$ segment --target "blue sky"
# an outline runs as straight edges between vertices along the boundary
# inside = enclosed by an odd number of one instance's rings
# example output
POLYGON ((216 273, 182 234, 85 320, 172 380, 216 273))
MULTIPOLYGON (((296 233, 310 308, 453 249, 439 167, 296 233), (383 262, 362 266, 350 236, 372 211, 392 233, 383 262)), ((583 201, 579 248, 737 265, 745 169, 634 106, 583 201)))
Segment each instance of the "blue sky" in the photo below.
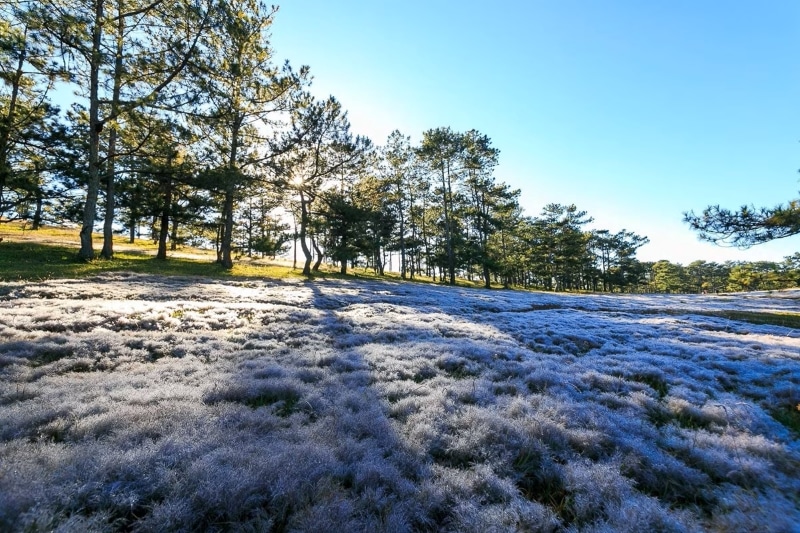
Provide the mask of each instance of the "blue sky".
POLYGON ((522 204, 528 214, 537 215, 546 203, 574 203, 594 217, 598 228, 633 230, 652 239, 638 254, 642 260, 666 259, 686 264, 694 260, 776 260, 800 250, 800 236, 741 251, 700 242, 681 220, 683 211, 718 204, 733 208, 743 204, 774 205, 798 197, 800 158, 800 63, 800 2, 678 1, 669 2, 552 0, 545 2, 414 1, 288 0, 281 5, 272 30, 276 57, 312 67, 314 93, 321 97, 334 94, 348 110, 353 129, 381 145, 395 128, 419 141, 423 130, 447 125, 460 132, 474 128, 489 136, 501 153, 497 177, 522 191, 522 204))

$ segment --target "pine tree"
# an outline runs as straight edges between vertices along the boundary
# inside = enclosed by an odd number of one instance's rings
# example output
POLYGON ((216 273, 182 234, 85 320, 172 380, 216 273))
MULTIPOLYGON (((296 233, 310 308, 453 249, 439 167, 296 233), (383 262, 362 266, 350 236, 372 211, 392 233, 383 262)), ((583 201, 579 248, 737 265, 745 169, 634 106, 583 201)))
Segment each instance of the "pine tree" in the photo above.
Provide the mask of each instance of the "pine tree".
POLYGON ((369 139, 351 134, 349 121, 339 102, 333 96, 324 101, 315 101, 310 97, 292 113, 292 130, 286 134, 287 144, 293 144, 292 150, 286 153, 281 162, 281 179, 279 183, 293 192, 298 197, 298 237, 305 259, 302 275, 311 276, 312 248, 318 253, 317 268, 321 259, 321 251, 312 231, 315 214, 312 210, 314 203, 330 182, 343 173, 355 172, 366 164, 371 148, 369 139))
POLYGON ((282 126, 282 115, 294 109, 301 97, 301 89, 307 82, 308 69, 304 67, 295 73, 288 64, 275 66, 268 32, 277 11, 276 7, 269 7, 259 0, 225 0, 217 5, 213 18, 215 31, 202 39, 200 57, 189 67, 189 80, 199 96, 195 106, 193 125, 204 142, 202 150, 213 171, 207 174, 209 186, 221 196, 221 240, 218 260, 226 269, 233 266, 232 249, 236 203, 256 181, 266 181, 276 166, 276 158, 290 147, 292 141, 283 145, 277 142, 277 132, 282 126))
POLYGON ((58 109, 49 102, 48 95, 57 81, 65 79, 66 73, 52 61, 54 48, 43 39, 41 33, 41 22, 35 15, 30 2, 0 3, 0 220, 29 215, 28 205, 35 204, 34 227, 39 224, 44 198, 42 177, 50 168, 55 144, 63 138, 62 128, 58 123, 58 109))
POLYGON ((447 280, 450 285, 455 285, 456 260, 454 242, 455 225, 453 219, 453 213, 455 202, 454 190, 460 177, 463 163, 463 147, 462 136, 454 132, 448 127, 429 130, 423 133, 423 139, 418 151, 420 158, 426 162, 434 172, 438 173, 440 177, 439 202, 443 217, 441 227, 443 231, 444 251, 444 263, 447 273, 447 280))
POLYGON ((728 244, 743 248, 748 248, 755 245, 800 234, 800 200, 792 200, 786 205, 781 205, 770 208, 756 208, 752 206, 742 206, 737 212, 722 208, 718 205, 708 207, 698 216, 692 211, 684 213, 684 222, 688 223, 691 229, 697 231, 700 239, 717 244, 728 244))
POLYGON ((102 175, 105 170, 106 198, 103 256, 112 257, 111 225, 114 215, 114 180, 118 123, 130 112, 154 104, 176 79, 196 52, 199 39, 208 29, 209 5, 201 5, 192 0, 177 0, 173 2, 150 2, 139 0, 42 0, 37 3, 36 16, 52 44, 56 44, 71 73, 70 79, 82 93, 88 105, 88 139, 86 199, 84 204, 79 257, 91 260, 94 256, 92 236, 102 175), (101 152, 101 137, 104 132, 108 133, 105 157, 101 152))

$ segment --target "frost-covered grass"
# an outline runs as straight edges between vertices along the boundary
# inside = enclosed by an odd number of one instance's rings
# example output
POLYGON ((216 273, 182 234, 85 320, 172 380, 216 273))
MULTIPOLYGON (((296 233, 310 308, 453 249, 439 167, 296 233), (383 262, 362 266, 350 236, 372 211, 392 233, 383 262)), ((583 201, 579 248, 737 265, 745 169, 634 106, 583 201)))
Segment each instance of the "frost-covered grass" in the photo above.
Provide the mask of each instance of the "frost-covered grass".
POLYGON ((114 273, 86 280, 0 283, 0 530, 269 531, 793 531, 800 530, 800 329, 747 322, 743 318, 797 313, 800 291, 717 296, 558 295, 346 280, 227 281, 114 273))

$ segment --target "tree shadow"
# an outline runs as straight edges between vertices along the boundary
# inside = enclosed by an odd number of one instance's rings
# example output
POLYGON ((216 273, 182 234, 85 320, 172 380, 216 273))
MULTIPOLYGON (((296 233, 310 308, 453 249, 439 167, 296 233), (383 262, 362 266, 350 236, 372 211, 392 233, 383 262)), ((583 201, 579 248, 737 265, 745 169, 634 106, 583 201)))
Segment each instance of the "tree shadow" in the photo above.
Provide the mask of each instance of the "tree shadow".
MULTIPOLYGON (((721 467, 764 452, 782 477, 793 454, 778 451, 780 436, 756 410, 748 420, 729 398, 754 405, 760 400, 741 397, 742 388, 756 392, 791 386, 800 371, 783 338, 751 335, 774 330, 744 324, 738 331, 722 318, 674 315, 629 302, 615 311, 604 298, 596 302, 545 295, 389 283, 327 280, 289 282, 166 280, 134 275, 115 275, 89 283, 42 284, 5 297, 2 306, 43 294, 70 302, 75 314, 92 306, 76 296, 124 301, 129 298, 158 303, 176 329, 128 330, 92 323, 94 330, 74 331, 73 316, 62 315, 64 341, 52 361, 36 358, 42 385, 15 393, 9 374, 2 374, 5 425, 28 423, 21 434, 5 433, 6 456, 19 472, 0 478, 2 524, 14 530, 34 507, 57 523, 114 524, 118 528, 401 531, 474 530, 508 527, 548 530, 602 523, 610 505, 644 506, 651 517, 650 527, 677 521, 668 508, 704 504, 703 512, 714 513, 714 499, 700 499, 718 484, 738 484, 745 489, 774 481, 757 472, 729 479, 721 467), (89 348, 106 349, 121 366, 80 371, 75 353, 89 348), (680 443, 683 434, 720 437, 706 458, 680 443), (723 439, 734 431, 765 438, 741 450, 723 439), (610 464, 615 468, 605 485, 585 481, 610 464), (192 330, 219 323, 220 330, 192 330), (667 433, 677 449, 665 449, 667 433)), ((0 355, 16 350, 48 356, 32 339, 0 344, 0 355)))

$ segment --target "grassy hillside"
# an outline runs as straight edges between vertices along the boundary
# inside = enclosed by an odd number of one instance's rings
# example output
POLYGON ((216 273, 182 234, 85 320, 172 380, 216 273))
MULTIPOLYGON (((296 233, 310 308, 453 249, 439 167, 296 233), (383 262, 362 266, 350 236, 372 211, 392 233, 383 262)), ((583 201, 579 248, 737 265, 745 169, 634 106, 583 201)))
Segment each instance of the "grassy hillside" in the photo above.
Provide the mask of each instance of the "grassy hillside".
POLYGON ((741 318, 793 316, 800 300, 798 291, 730 296, 662 296, 566 295, 478 290, 363 280, 229 279, 108 272, 85 279, 0 282, 0 530, 423 531, 792 531, 800 521, 800 331, 786 326, 745 322, 741 318))
MULTIPOLYGON (((104 272, 132 272, 146 274, 198 276, 226 278, 270 277, 275 278, 300 277, 291 267, 283 262, 254 261, 246 259, 237 263, 232 270, 228 271, 216 265, 214 251, 185 247, 181 247, 178 251, 169 252, 167 261, 156 260, 157 245, 148 240, 136 239, 134 243, 129 243, 127 238, 115 237, 115 258, 109 261, 100 259, 88 262, 78 260, 77 253, 79 246, 78 229, 47 227, 34 231, 19 223, 0 223, 0 280, 35 280, 70 278, 80 278, 104 272)), ((102 236, 96 234, 95 241, 98 251, 102 244, 102 236)))
MULTIPOLYGON (((292 268, 291 261, 284 259, 264 259, 239 257, 230 271, 220 267, 212 250, 184 247, 168 252, 168 261, 156 261, 157 245, 150 240, 136 239, 134 243, 129 243, 127 237, 115 236, 115 253, 113 261, 98 259, 88 262, 77 259, 79 244, 78 230, 55 227, 44 227, 35 231, 30 230, 27 224, 13 222, 0 224, 0 281, 23 280, 39 281, 49 279, 81 278, 105 272, 126 272, 172 276, 201 276, 222 279, 270 278, 275 279, 301 279, 302 262, 299 269, 292 268)), ((336 269, 323 264, 319 272, 314 273, 314 278, 339 279, 373 279, 380 278, 371 269, 361 268, 351 269, 347 275, 340 275, 336 269)), ((459 279, 458 287, 481 287, 482 283, 459 279)), ((422 276, 415 276, 414 283, 433 283, 432 279, 422 276)), ((381 279, 399 280, 399 273, 387 272, 381 279)), ((103 236, 95 234, 96 248, 100 248, 103 236)))

